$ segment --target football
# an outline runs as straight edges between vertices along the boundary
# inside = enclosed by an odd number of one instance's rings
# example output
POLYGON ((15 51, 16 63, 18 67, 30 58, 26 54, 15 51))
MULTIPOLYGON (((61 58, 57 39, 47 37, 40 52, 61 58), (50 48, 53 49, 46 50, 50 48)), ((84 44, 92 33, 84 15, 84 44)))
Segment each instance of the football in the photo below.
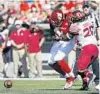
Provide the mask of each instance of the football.
POLYGON ((12 86, 12 81, 10 80, 6 80, 4 83, 4 87, 9 88, 13 87, 12 86))

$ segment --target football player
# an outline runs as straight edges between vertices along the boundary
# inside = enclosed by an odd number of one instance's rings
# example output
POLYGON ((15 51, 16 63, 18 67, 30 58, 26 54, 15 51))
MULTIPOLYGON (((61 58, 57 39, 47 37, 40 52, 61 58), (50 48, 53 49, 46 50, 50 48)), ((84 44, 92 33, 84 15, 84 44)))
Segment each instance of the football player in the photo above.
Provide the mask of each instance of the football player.
POLYGON ((66 85, 65 83, 64 89, 67 89, 71 87, 73 83, 74 79, 74 77, 73 72, 72 74, 70 67, 69 69, 68 63, 64 60, 65 56, 67 56, 73 48, 74 46, 74 38, 71 38, 71 35, 69 38, 69 35, 67 39, 66 36, 69 31, 70 23, 68 19, 64 19, 64 16, 62 11, 60 10, 56 10, 54 11, 53 11, 50 17, 50 21, 51 31, 52 37, 55 41, 51 49, 50 53, 51 53, 49 61, 48 59, 48 64, 57 72, 65 76, 66 78, 66 85))
POLYGON ((83 83, 83 84, 80 90, 88 90, 88 82, 90 78, 90 77, 92 74, 88 69, 88 68, 92 63, 90 62, 92 62, 97 58, 99 53, 97 45, 97 41, 96 38, 93 33, 93 26, 91 22, 89 21, 88 20, 84 13, 78 10, 77 10, 73 12, 72 15, 71 21, 73 22, 70 27, 70 33, 76 34, 78 42, 79 46, 80 44, 81 49, 80 54, 76 62, 77 66, 77 70, 79 75, 81 76, 83 83))
MULTIPOLYGON (((100 36, 99 38, 100 33, 99 35, 100 27, 100 23, 98 19, 98 15, 94 12, 96 12, 96 10, 93 10, 92 6, 91 8, 89 4, 84 4, 83 7, 83 11, 88 18, 89 22, 90 20, 93 25, 93 33, 96 37, 98 41, 98 45, 99 45, 99 40, 100 36)), ((96 76, 94 80, 95 84, 98 85, 99 83, 99 58, 95 59, 95 60, 92 64, 93 75, 94 74, 96 76)), ((100 47, 98 47, 98 48, 99 48, 100 47)))

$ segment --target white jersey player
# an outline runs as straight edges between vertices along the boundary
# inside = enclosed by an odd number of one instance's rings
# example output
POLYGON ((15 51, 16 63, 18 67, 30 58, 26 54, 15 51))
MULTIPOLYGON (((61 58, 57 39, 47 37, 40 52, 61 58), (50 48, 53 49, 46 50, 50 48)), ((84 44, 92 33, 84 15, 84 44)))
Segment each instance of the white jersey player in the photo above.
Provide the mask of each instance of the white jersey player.
POLYGON ((83 84, 81 89, 79 90, 88 90, 88 82, 90 78, 91 74, 91 73, 88 69, 89 65, 91 65, 91 62, 97 58, 99 53, 97 45, 97 41, 96 38, 93 33, 93 28, 92 23, 87 20, 83 12, 82 12, 78 10, 76 12, 75 10, 72 14, 72 22, 73 22, 70 27, 70 33, 76 34, 78 42, 81 47, 81 51, 79 56, 76 62, 77 66, 77 69, 78 73, 81 77, 83 81, 83 84))

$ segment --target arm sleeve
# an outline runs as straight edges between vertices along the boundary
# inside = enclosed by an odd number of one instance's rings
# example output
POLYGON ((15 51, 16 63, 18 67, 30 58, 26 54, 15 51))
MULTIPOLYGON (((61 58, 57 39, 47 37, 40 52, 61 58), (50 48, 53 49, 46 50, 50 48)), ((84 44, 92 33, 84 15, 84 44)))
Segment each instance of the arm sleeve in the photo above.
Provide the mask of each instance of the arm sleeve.
POLYGON ((100 22, 97 16, 96 15, 95 20, 97 28, 100 27, 100 22))
POLYGON ((54 28, 51 23, 50 26, 50 35, 51 37, 55 35, 54 28))

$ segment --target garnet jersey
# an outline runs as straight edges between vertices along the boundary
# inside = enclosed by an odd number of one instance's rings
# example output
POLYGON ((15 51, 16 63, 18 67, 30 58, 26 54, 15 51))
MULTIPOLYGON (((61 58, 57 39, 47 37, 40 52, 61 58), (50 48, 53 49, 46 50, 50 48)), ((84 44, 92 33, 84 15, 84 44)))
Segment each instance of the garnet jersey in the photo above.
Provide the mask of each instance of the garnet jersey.
POLYGON ((70 28, 70 32, 76 34, 78 34, 77 39, 79 42, 79 43, 82 47, 89 44, 93 44, 97 45, 97 41, 94 35, 93 34, 93 27, 91 23, 92 22, 90 22, 87 20, 86 20, 82 22, 79 22, 71 24, 70 28))
POLYGON ((54 30, 56 38, 57 37, 60 37, 63 33, 65 35, 68 31, 69 33, 69 28, 70 24, 68 20, 69 19, 65 19, 60 25, 59 27, 55 27, 54 30))
POLYGON ((60 31, 64 33, 62 34, 67 34, 65 33, 69 32, 69 28, 70 24, 68 19, 65 19, 60 26, 60 31))

